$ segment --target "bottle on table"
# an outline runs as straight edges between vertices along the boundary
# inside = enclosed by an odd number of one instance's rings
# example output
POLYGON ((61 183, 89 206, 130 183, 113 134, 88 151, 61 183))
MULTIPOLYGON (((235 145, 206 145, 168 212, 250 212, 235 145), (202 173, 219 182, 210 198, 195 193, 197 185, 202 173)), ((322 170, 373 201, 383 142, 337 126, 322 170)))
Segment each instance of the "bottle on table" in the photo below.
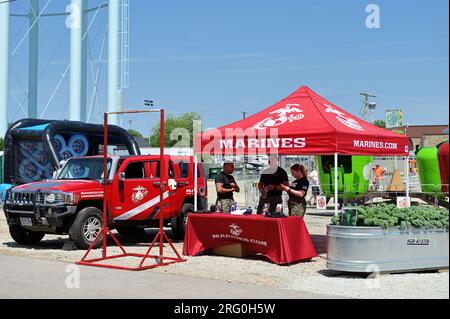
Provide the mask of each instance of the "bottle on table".
POLYGON ((262 210, 263 215, 267 215, 269 214, 269 210, 270 206, 267 202, 264 206, 263 211, 262 210))
POLYGON ((283 210, 283 204, 278 204, 276 208, 275 214, 279 216, 283 216, 284 215, 283 210))

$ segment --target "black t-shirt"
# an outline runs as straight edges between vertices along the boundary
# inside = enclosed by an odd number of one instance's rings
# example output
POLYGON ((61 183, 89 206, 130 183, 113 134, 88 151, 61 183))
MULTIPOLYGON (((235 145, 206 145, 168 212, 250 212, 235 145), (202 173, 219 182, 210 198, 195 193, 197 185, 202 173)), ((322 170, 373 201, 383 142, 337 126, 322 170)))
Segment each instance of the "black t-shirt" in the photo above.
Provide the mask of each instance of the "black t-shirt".
MULTIPOLYGON (((289 180, 288 176, 285 170, 280 167, 278 167, 277 171, 273 174, 271 168, 269 168, 262 172, 261 178, 260 179, 260 183, 261 183, 265 186, 273 185, 274 186, 279 186, 279 185, 289 181, 289 180)), ((270 190, 272 191, 268 191, 268 197, 282 196, 282 191, 276 190, 270 190)))
MULTIPOLYGON (((216 184, 222 184, 224 189, 232 189, 231 183, 236 183, 234 177, 231 175, 225 174, 224 172, 220 172, 222 173, 219 173, 215 181, 216 184)), ((218 199, 233 199, 233 192, 228 192, 230 193, 218 193, 218 199)))
MULTIPOLYGON (((290 188, 293 190, 298 191, 304 191, 306 197, 306 194, 309 188, 309 182, 307 178, 305 177, 296 180, 290 184, 290 188)), ((292 196, 294 195, 289 195, 292 196)))

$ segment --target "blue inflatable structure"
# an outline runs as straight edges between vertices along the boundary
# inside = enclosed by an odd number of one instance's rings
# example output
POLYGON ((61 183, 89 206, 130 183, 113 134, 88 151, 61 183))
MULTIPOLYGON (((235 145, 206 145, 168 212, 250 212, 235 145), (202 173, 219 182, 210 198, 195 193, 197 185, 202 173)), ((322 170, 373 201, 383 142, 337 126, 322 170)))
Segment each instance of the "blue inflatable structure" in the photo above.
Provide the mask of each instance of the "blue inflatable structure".
MULTIPOLYGON (((60 162, 72 157, 91 156, 100 155, 103 142, 103 126, 79 122, 24 119, 13 124, 7 132, 5 137, 4 158, 4 188, 13 185, 18 185, 52 178, 54 171, 60 168, 60 162)), ((121 127, 110 125, 108 129, 108 145, 114 146, 118 148, 127 149, 130 155, 140 155, 139 147, 133 137, 121 127)))

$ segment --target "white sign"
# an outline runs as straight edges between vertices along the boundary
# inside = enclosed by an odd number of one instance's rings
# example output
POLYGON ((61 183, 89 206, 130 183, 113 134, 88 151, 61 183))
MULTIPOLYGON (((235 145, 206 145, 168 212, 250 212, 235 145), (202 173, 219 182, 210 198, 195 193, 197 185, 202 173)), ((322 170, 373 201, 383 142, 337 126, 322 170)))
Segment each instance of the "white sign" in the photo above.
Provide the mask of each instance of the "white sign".
POLYGON ((402 110, 398 110, 400 109, 396 110, 387 110, 386 113, 386 127, 387 129, 394 128, 398 128, 403 126, 403 115, 402 110))
POLYGON ((327 197, 325 196, 317 196, 316 207, 317 210, 326 210, 327 208, 327 197))
POLYGON ((409 208, 411 205, 411 198, 405 197, 397 197, 397 207, 400 208, 409 208))

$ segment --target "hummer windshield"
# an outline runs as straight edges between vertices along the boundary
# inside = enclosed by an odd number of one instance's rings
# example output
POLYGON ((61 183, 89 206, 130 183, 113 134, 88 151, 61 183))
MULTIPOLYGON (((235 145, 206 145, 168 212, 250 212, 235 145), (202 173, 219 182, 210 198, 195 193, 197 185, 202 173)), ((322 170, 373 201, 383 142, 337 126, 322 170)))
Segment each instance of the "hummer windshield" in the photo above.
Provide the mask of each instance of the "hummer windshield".
MULTIPOLYGON (((77 158, 69 160, 60 173, 57 178, 59 180, 101 180, 103 179, 103 158, 77 158)), ((108 177, 111 170, 112 160, 108 158, 107 166, 108 172, 108 177)))

